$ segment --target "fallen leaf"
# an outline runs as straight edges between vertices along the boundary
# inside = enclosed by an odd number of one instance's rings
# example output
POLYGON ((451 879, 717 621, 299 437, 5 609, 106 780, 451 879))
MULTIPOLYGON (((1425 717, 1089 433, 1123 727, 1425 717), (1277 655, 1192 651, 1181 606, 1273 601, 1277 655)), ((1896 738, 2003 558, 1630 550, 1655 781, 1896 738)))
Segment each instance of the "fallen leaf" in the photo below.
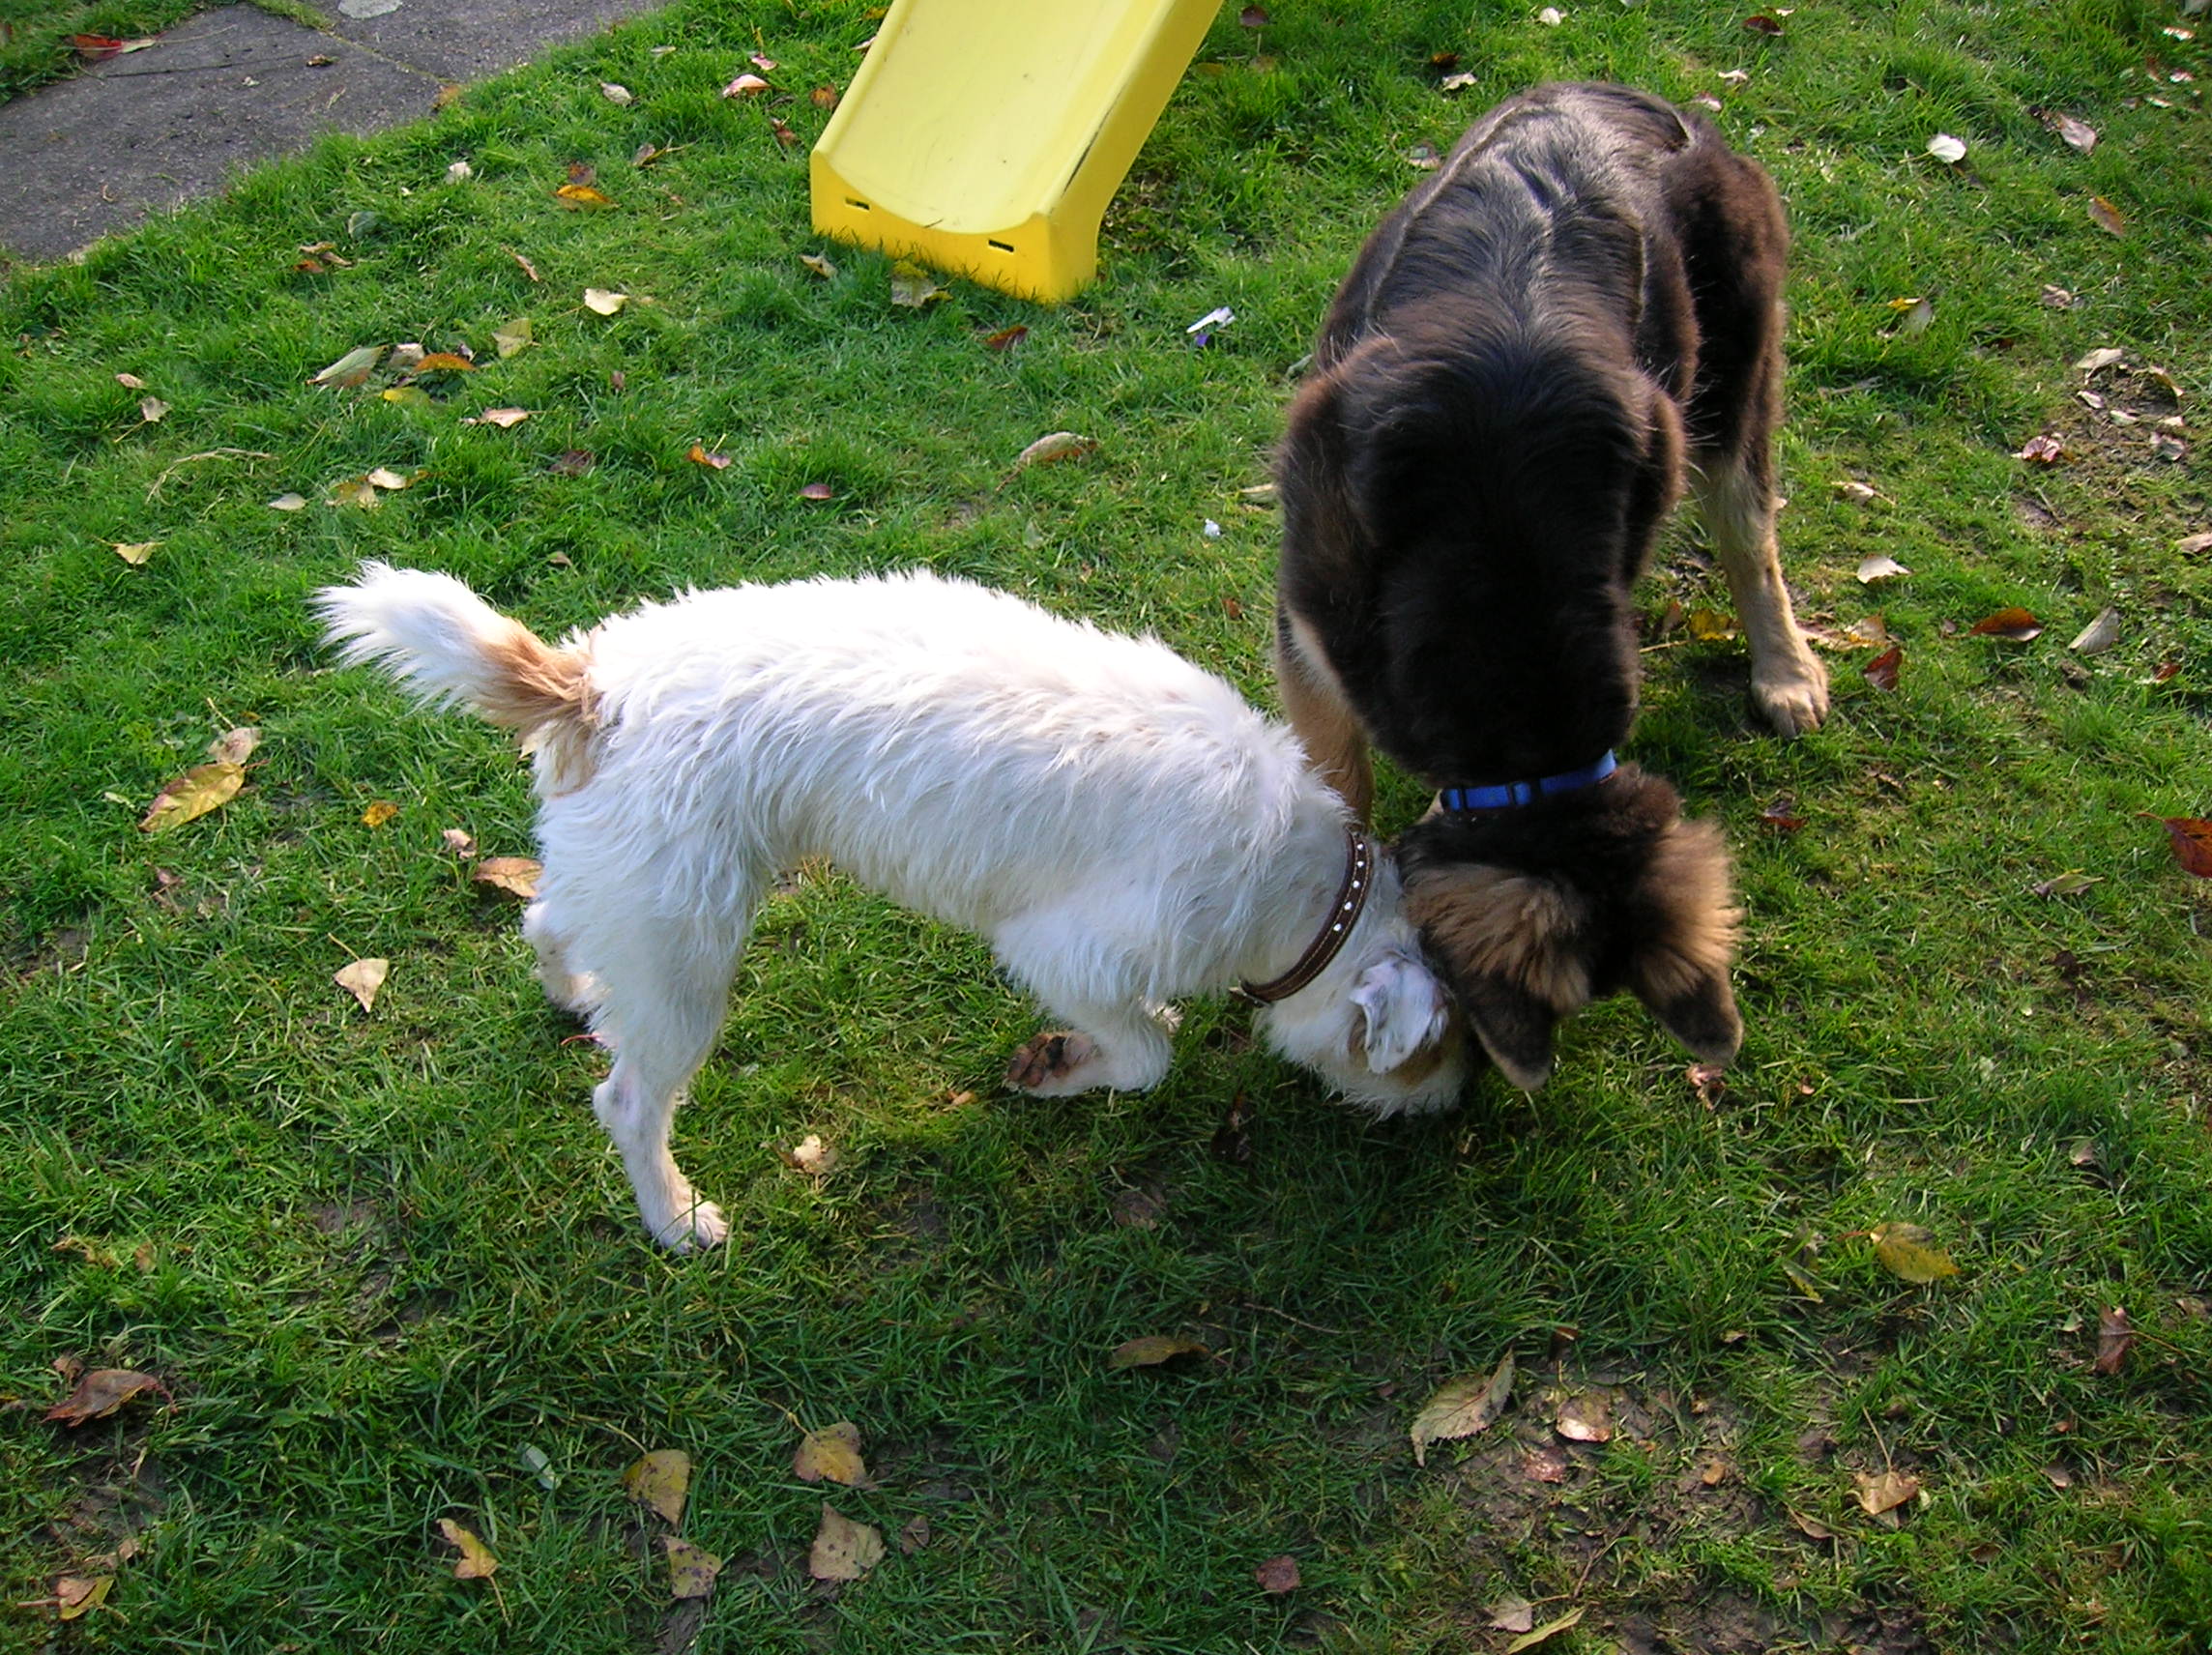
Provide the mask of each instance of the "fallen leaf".
POLYGON ((2212 820, 2185 818, 2157 818, 2167 829, 2175 858, 2185 871, 2196 877, 2212 878, 2212 820))
POLYGON ((731 456, 725 453, 707 451, 701 444, 694 442, 687 453, 686 458, 693 463, 715 470, 727 469, 733 462, 731 456))
POLYGON ((91 1420, 107 1417, 134 1398, 149 1391, 167 1391, 156 1377, 133 1370, 105 1368, 86 1372, 79 1378, 70 1397, 48 1408, 44 1418, 73 1428, 91 1420))
POLYGON ((799 259, 802 266, 819 277, 826 279, 833 279, 838 274, 838 267, 828 257, 817 254, 801 254, 799 259))
POLYGON ((1774 805, 1762 810, 1760 819, 1761 825, 1772 831, 1790 835, 1800 830, 1807 825, 1808 819, 1782 805, 1774 805))
POLYGON ((76 33, 70 37, 72 45, 86 62, 100 62, 120 55, 149 48, 159 44, 159 37, 146 37, 124 39, 90 33, 76 33))
POLYGON ((358 387, 365 382, 384 355, 384 346, 364 346, 354 349, 322 370, 307 382, 312 385, 342 389, 358 387))
POLYGON ((1730 640, 1736 636, 1736 627, 1733 620, 1724 613, 1708 607, 1699 607, 1690 612, 1686 621, 1687 628, 1692 638, 1702 642, 1717 642, 1730 640))
POLYGON ((481 414, 460 421, 463 425, 478 424, 493 426, 500 429, 509 429, 532 417, 530 410, 516 407, 503 407, 484 410, 481 414))
POLYGON ((871 1488, 861 1452, 859 1429, 850 1421, 841 1421, 807 1434, 794 1452, 793 1471, 801 1481, 812 1483, 827 1480, 849 1487, 871 1488))
POLYGON ((825 1502, 821 1524, 810 1550, 808 1568, 811 1578, 822 1581, 852 1582, 864 1578, 885 1556, 885 1545, 878 1529, 847 1520, 825 1502))
POLYGON ((1586 1609, 1578 1608, 1514 1640, 1505 1646, 1503 1655, 1514 1655, 1542 1643, 1558 1634, 1577 1625, 1584 1616, 1586 1609))
POLYGON ((364 479, 377 489, 395 492, 403 490, 410 486, 411 479, 389 468, 379 467, 366 474, 364 479))
POLYGON ((453 1569, 454 1578, 464 1580, 489 1578, 499 1567, 498 1561, 485 1545, 477 1535, 449 1518, 440 1518, 439 1523, 440 1532, 447 1541, 462 1553, 453 1569))
POLYGON ((1410 1433, 1416 1466, 1424 1466, 1427 1447, 1434 1442, 1460 1438, 1478 1434, 1496 1422, 1509 1402, 1516 1373, 1514 1355, 1508 1350, 1489 1377, 1465 1376, 1446 1381, 1426 1403, 1413 1421, 1410 1433))
POLYGON ((748 73, 736 77, 722 89, 721 96, 726 99, 750 99, 770 89, 770 83, 760 75, 748 73))
POLYGON ((1879 647, 1896 642, 1888 633, 1883 616, 1878 612, 1851 624, 1842 635, 1851 647, 1879 647))
POLYGON ((449 852, 464 858, 475 855, 476 841, 474 835, 461 828, 450 828, 442 831, 442 841, 449 852))
POLYGON ((777 67, 777 61, 757 52, 750 55, 748 59, 762 74, 772 73, 777 67))
POLYGON ((603 97, 609 102, 621 107, 628 107, 635 102, 634 95, 623 84, 611 82, 599 82, 599 89, 603 97))
POLYGON ((1866 482, 1848 479, 1835 480, 1831 485, 1834 491, 1841 497, 1855 504, 1869 504, 1882 497, 1866 482))
POLYGON ((771 117, 770 124, 771 132, 780 144, 786 147, 796 147, 800 141, 798 133, 783 119, 771 117))
POLYGON ((1949 133, 1938 132, 1928 141, 1927 153, 1946 164, 1956 164, 1964 160, 1967 152, 1967 147, 1964 141, 1949 133))
POLYGON ((890 277, 889 296, 892 304, 899 306, 919 309, 934 302, 942 302, 949 297, 948 291, 938 284, 928 271, 908 261, 900 260, 893 264, 890 277))
POLYGON ((165 830, 200 817, 226 803, 240 792, 245 778, 244 767, 234 762, 216 762, 195 767, 164 784, 139 825, 140 831, 152 832, 165 830))
POLYGON ((1562 1404, 1556 1425, 1557 1432, 1568 1440, 1600 1443, 1610 1441, 1615 1434, 1609 1399, 1602 1393, 1586 1393, 1570 1398, 1562 1404))
POLYGON ((399 405, 425 408, 436 406, 434 399, 422 388, 412 385, 403 385, 385 389, 380 394, 383 400, 399 405))
POLYGON ((465 159, 457 159, 449 164, 445 174, 446 183, 452 184, 465 183, 474 177, 473 165, 465 159))
POLYGON ((509 255, 533 283, 540 282, 542 278, 532 261, 520 253, 508 248, 509 255))
POLYGON ((63 1576, 56 1582, 57 1618, 64 1622, 77 1618, 102 1604, 113 1584, 113 1576, 102 1575, 89 1578, 63 1576))
POLYGON ((333 975, 334 982, 354 996, 365 1013, 373 1010, 374 1002, 391 970, 389 961, 379 958, 367 958, 354 961, 333 975))
POLYGON ((1545 7, 1537 15, 1537 20, 1541 25, 1556 27, 1563 24, 1564 16, 1557 8, 1545 7))
POLYGON ((2042 897, 2068 896, 2080 894, 2102 882, 2100 878, 2087 875, 2078 870, 2069 870, 2030 886, 2032 894, 2042 897))
POLYGON ((1933 302, 1926 297, 1893 300, 1890 306, 1899 313, 1898 332, 1906 335, 1918 334, 1927 331, 1934 321, 1935 309, 1933 302))
POLYGON ((1877 581, 1910 576, 1911 570, 1886 555, 1876 555, 1863 560, 1857 567, 1856 577, 1860 583, 1870 585, 1877 581))
POLYGON ((2095 129, 2069 115, 2053 112, 2048 116, 2048 124, 2066 143, 2083 155, 2092 153, 2098 141, 2098 134, 2095 129))
POLYGON ((547 470, 553 475, 573 478, 580 477, 591 471, 596 464, 596 456, 592 451, 573 449, 564 450, 549 463, 547 470))
POLYGON ((1418 170, 1428 171, 1437 169, 1441 164, 1441 156, 1434 146, 1424 142, 1410 147, 1404 154, 1404 158, 1409 164, 1418 170))
POLYGON ((629 296, 625 293, 587 287, 584 291, 583 302, 586 307, 602 316, 611 317, 620 312, 628 302, 629 296))
POLYGON ((139 406, 142 421, 150 423, 160 422, 171 410, 171 405, 155 396, 147 395, 140 399, 139 406))
POLYGON ((1257 5, 1248 5, 1240 11, 1238 20, 1241 26, 1252 29, 1259 29, 1268 26, 1271 22, 1271 16, 1264 7, 1257 5))
POLYGON ((813 502, 828 502, 834 497, 831 485, 823 481, 813 481, 801 486, 798 491, 799 497, 813 502))
POLYGON ((411 373, 421 363, 427 353, 424 347, 418 342, 405 342, 393 347, 387 365, 392 372, 404 374, 411 373))
POLYGON ((2068 650, 2082 654, 2097 654, 2109 651, 2118 643, 2120 634, 2119 614, 2116 607, 2107 606, 2071 643, 2068 650))
POLYGON ((1470 72, 1461 72, 1445 75, 1439 83, 1441 91, 1449 95, 1478 84, 1479 76, 1470 72))
POLYGON ((520 857, 502 857, 483 859, 472 870, 472 879, 526 900, 536 899, 538 880, 542 876, 542 864, 535 858, 520 857))
POLYGON ((2099 1321, 2097 1353, 2093 1363, 2093 1371, 2098 1375, 2110 1377, 2118 1374, 2126 1359, 2134 1335, 2128 1313, 2121 1306, 2112 1306, 2101 1312, 2099 1321))
POLYGON ((2009 606, 1985 617, 1968 628, 1968 636, 1988 636, 2013 642, 2028 642, 2041 635, 2042 625, 2034 616, 2023 608, 2009 606))
POLYGON ((1868 1233, 1878 1262, 1895 1276, 1914 1285, 1927 1285, 1957 1274, 1958 1268, 1945 1252, 1930 1245, 1934 1234, 1922 1226, 1906 1222, 1895 1221, 1876 1226, 1868 1233))
POLYGON ((900 1544, 902 1553, 910 1555, 927 1548, 931 1538, 932 1526, 927 1514, 920 1514, 910 1520, 901 1529, 900 1544))
POLYGON ((1782 23, 1774 17, 1766 15, 1753 15, 1745 18, 1742 25, 1745 29, 1770 37, 1778 37, 1784 32, 1782 23))
POLYGON ((2076 362, 2073 367, 2086 375, 2093 374, 2105 368, 2124 362, 2125 351, 2116 347, 2100 347, 2089 352, 2076 362))
POLYGON ((426 353, 415 365, 413 371, 418 374, 429 372, 473 372, 477 368, 473 361, 456 353, 447 352, 426 353))
POLYGON ((1017 468, 1060 462, 1084 457, 1095 451, 1099 445, 1096 441, 1068 431, 1059 431, 1041 437, 1023 450, 1016 460, 1017 468))
POLYGON ((833 110, 839 102, 839 95, 835 88, 829 86, 820 86, 813 89, 808 96, 814 107, 825 111, 833 110))
POLYGON ((207 752, 211 760, 243 765, 261 743, 264 734, 259 726, 234 727, 211 740, 207 752))
POLYGON ((163 542, 159 539, 136 542, 108 542, 116 553, 126 564, 135 566, 142 566, 149 562, 154 551, 163 542))
POLYGON ((1119 1371, 1136 1367, 1157 1366, 1185 1355, 1210 1356, 1210 1350, 1200 1342, 1176 1336, 1152 1335, 1129 1340, 1117 1347, 1107 1357, 1108 1370, 1119 1371))
POLYGON ((1922 1489, 1919 1480, 1911 1475, 1892 1470, 1879 1473, 1854 1472, 1857 1501, 1869 1516, 1879 1516, 1916 1497, 1922 1489))
POLYGON ((2014 457, 2032 463, 2045 466, 2055 466, 2068 457, 2063 443, 2053 435, 2043 433, 2028 439, 2022 450, 2015 451, 2014 457))
POLYGON ((1273 1595, 1287 1594, 1296 1589, 1300 1583, 1300 1573, 1295 1558, 1288 1554, 1281 1554, 1265 1561, 1254 1570, 1254 1578, 1264 1592, 1273 1595))
POLYGON ((364 825, 373 829, 380 828, 401 813, 401 807, 393 801, 379 799, 371 803, 364 812, 362 818, 364 825))
POLYGON ((648 1507, 673 1527, 682 1524, 692 1463, 682 1450, 655 1450, 647 1453, 626 1469, 622 1479, 625 1493, 632 1500, 648 1507))
POLYGON ((2103 196, 2091 196, 2088 209, 2089 215, 2097 225, 2115 237, 2124 237, 2127 232, 2127 224, 2124 217, 2114 205, 2103 196))
POLYGON ((671 1597, 676 1600, 698 1599, 709 1596, 723 1566, 721 1558, 682 1538, 666 1534, 660 1538, 669 1562, 671 1597))
POLYGON ((268 501, 268 508, 289 512, 301 510, 307 505, 306 499, 295 492, 287 492, 268 501))
POLYGON ((1685 1076, 1702 1105, 1709 1110, 1716 1107, 1725 1090, 1727 1070, 1719 1064, 1696 1063, 1686 1067, 1685 1076))
POLYGON ((127 372, 117 372, 114 377, 117 383, 127 389, 140 391, 147 390, 146 382, 134 374, 127 372))
POLYGON ((553 194, 557 201, 568 210, 600 210, 616 207, 616 201, 592 185, 572 182, 558 186, 553 194))
POLYGON ((2058 309, 2073 308, 2078 303, 2078 296, 2072 291, 2054 284, 2045 284, 2040 291, 2039 302, 2044 307, 2058 309))
POLYGON ((381 493, 367 476, 343 480, 334 486, 327 502, 333 506, 351 506, 364 509, 374 509, 381 505, 381 493))
POLYGON ((1534 1626, 1534 1608, 1528 1601, 1518 1596, 1509 1596, 1491 1606, 1489 1612, 1488 1629, 1517 1634, 1528 1632, 1534 1626))
POLYGON ((1808 1538, 1820 1543, 1835 1540, 1835 1532, 1825 1524, 1811 1517, 1792 1512, 1790 1516, 1791 1524, 1808 1538))
POLYGON ((988 349, 1003 353, 1021 343, 1028 336, 1029 327, 1018 324, 998 331, 985 337, 983 344, 988 349))
POLYGON ((839 1160, 838 1152, 817 1134, 810 1134, 790 1151, 777 1151, 785 1164, 795 1170, 816 1176, 825 1176, 835 1168, 839 1160))

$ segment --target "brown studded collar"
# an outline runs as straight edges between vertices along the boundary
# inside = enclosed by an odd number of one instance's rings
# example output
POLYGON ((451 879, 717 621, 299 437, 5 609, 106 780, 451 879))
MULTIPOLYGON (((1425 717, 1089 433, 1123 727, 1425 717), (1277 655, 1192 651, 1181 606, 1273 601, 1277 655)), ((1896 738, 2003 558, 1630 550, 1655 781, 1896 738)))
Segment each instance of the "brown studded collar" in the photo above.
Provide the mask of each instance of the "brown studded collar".
POLYGON ((1331 963, 1357 922, 1373 883, 1376 851, 1372 839, 1355 828, 1347 830, 1347 862, 1344 878, 1321 929, 1298 959, 1286 973, 1263 984, 1241 983, 1236 991, 1237 997, 1253 1004, 1270 1004, 1291 997, 1312 983, 1331 963))

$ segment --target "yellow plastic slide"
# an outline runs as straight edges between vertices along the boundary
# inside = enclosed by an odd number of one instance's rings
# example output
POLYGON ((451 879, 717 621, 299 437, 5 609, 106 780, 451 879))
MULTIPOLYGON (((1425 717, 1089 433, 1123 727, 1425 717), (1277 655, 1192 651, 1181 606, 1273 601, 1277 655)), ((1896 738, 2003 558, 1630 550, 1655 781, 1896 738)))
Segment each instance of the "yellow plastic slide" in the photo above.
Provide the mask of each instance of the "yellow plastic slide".
POLYGON ((1218 10, 1219 0, 893 0, 871 48, 810 158, 813 226, 824 234, 927 261, 1003 290, 1046 302, 1063 301, 1093 279, 1102 215, 1218 10))

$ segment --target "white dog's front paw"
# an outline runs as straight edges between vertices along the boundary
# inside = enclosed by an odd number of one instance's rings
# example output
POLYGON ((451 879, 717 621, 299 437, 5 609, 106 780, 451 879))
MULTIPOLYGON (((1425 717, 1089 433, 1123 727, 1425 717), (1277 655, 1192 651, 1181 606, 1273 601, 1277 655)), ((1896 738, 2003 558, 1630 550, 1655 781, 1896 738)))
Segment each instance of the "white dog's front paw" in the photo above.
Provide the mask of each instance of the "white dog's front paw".
POLYGON ((720 1208, 714 1204, 694 1198, 661 1222, 648 1227, 657 1244, 682 1256, 721 1245, 729 1235, 729 1225, 720 1208))
POLYGON ((1820 727, 1830 707, 1827 676, 1820 662, 1807 653, 1794 660, 1780 663, 1771 671, 1754 671, 1753 698, 1764 719, 1782 736, 1794 737, 1820 727))
POLYGON ((1007 1086, 1040 1096, 1066 1095, 1086 1089, 1095 1083, 1085 1077, 1084 1070, 1094 1065, 1099 1051, 1091 1037, 1075 1031, 1045 1031, 1034 1036, 1016 1051, 1009 1062, 1004 1076, 1007 1086))

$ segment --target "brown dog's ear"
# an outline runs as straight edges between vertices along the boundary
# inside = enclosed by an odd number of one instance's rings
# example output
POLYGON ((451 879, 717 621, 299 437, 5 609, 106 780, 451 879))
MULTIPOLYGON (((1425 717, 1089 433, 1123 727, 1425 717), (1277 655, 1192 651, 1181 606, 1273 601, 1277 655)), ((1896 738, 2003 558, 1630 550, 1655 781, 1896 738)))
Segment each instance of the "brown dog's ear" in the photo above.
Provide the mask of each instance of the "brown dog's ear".
POLYGON ((1542 1088, 1553 1070, 1552 1036, 1557 1022, 1587 1004, 1591 992, 1589 972, 1581 954, 1582 904, 1575 892, 1538 877, 1478 863, 1444 864, 1409 872, 1406 882, 1406 910, 1444 973, 1486 1052, 1510 1082, 1529 1091, 1542 1088))
POLYGON ((1674 823, 1656 843, 1639 891, 1649 930, 1638 940, 1629 967, 1628 986, 1670 1032, 1702 1060, 1722 1065, 1734 1058, 1743 1031, 1728 977, 1742 912, 1732 903, 1730 859, 1718 828, 1710 822, 1674 823))

